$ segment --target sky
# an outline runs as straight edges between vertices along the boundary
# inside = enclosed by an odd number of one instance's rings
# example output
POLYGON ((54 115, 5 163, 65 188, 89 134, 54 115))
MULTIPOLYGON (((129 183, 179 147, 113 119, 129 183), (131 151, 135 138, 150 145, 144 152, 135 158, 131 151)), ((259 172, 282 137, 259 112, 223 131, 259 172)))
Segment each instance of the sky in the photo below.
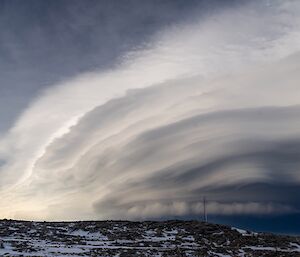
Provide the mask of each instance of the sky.
POLYGON ((249 1, 225 0, 162 0, 141 1, 137 0, 73 0, 38 1, 0 0, 0 218, 39 220, 69 220, 124 219, 135 220, 176 218, 183 219, 202 219, 203 197, 207 199, 208 220, 257 230, 300 234, 300 134, 300 73, 300 2, 296 0, 253 0, 249 1))

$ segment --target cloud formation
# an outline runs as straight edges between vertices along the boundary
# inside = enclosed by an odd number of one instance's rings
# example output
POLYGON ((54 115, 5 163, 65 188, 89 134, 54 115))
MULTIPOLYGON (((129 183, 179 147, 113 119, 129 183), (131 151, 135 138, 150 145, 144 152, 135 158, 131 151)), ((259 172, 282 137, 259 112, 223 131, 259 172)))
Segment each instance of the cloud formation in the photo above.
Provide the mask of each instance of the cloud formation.
POLYGON ((1 204, 3 215, 20 218, 49 219, 132 218, 155 218, 173 215, 182 216, 202 213, 202 196, 209 198, 208 211, 215 214, 263 214, 299 212, 300 203, 295 197, 295 192, 299 194, 300 114, 300 93, 298 89, 300 54, 300 20, 297 16, 300 6, 297 1, 254 1, 250 3, 219 10, 211 15, 194 19, 192 23, 171 26, 158 32, 151 40, 148 48, 127 53, 120 64, 110 70, 84 73, 72 79, 50 87, 29 106, 0 141, 0 171, 3 178, 0 183, 3 200, 1 204))

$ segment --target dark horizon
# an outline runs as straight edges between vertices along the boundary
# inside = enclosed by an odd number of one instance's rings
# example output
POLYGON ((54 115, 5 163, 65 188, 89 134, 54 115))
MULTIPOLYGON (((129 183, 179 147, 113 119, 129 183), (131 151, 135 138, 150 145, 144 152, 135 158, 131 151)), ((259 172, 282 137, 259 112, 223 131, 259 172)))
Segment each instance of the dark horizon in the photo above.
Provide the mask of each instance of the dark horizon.
MULTIPOLYGON (((224 225, 227 226, 245 230, 252 232, 263 233, 270 233, 279 235, 300 236, 300 214, 293 214, 291 215, 270 215, 268 216, 264 215, 259 217, 255 216, 240 216, 236 215, 230 216, 225 216, 211 215, 207 223, 224 225)), ((186 217, 171 216, 166 218, 146 219, 104 219, 100 220, 96 219, 86 220, 56 220, 52 221, 42 220, 28 220, 4 218, 0 220, 1 221, 7 220, 21 222, 56 223, 86 222, 104 222, 108 221, 125 222, 151 222, 180 221, 198 221, 205 222, 203 218, 198 216, 186 217)))

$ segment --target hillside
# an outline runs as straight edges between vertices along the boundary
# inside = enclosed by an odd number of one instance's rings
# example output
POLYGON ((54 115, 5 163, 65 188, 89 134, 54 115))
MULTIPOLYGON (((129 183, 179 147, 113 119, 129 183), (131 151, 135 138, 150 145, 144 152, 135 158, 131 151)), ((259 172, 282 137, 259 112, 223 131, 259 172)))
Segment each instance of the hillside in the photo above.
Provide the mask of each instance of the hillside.
POLYGON ((175 220, 160 222, 149 221, 141 222, 117 221, 95 221, 73 222, 40 222, 0 220, 0 256, 7 256, 224 256, 300 256, 300 237, 280 236, 271 234, 255 233, 225 226, 195 221, 179 221, 175 220))

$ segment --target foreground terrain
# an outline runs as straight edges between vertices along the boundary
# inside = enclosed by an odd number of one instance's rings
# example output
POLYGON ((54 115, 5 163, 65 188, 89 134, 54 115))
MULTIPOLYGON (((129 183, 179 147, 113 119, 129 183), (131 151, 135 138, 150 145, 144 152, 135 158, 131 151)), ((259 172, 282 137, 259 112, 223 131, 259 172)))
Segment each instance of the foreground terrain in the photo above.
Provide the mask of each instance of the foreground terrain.
POLYGON ((7 256, 224 256, 300 256, 300 237, 278 236, 270 234, 255 233, 225 226, 194 221, 171 221, 159 222, 97 221, 73 222, 40 222, 0 220, 0 256, 7 256))

